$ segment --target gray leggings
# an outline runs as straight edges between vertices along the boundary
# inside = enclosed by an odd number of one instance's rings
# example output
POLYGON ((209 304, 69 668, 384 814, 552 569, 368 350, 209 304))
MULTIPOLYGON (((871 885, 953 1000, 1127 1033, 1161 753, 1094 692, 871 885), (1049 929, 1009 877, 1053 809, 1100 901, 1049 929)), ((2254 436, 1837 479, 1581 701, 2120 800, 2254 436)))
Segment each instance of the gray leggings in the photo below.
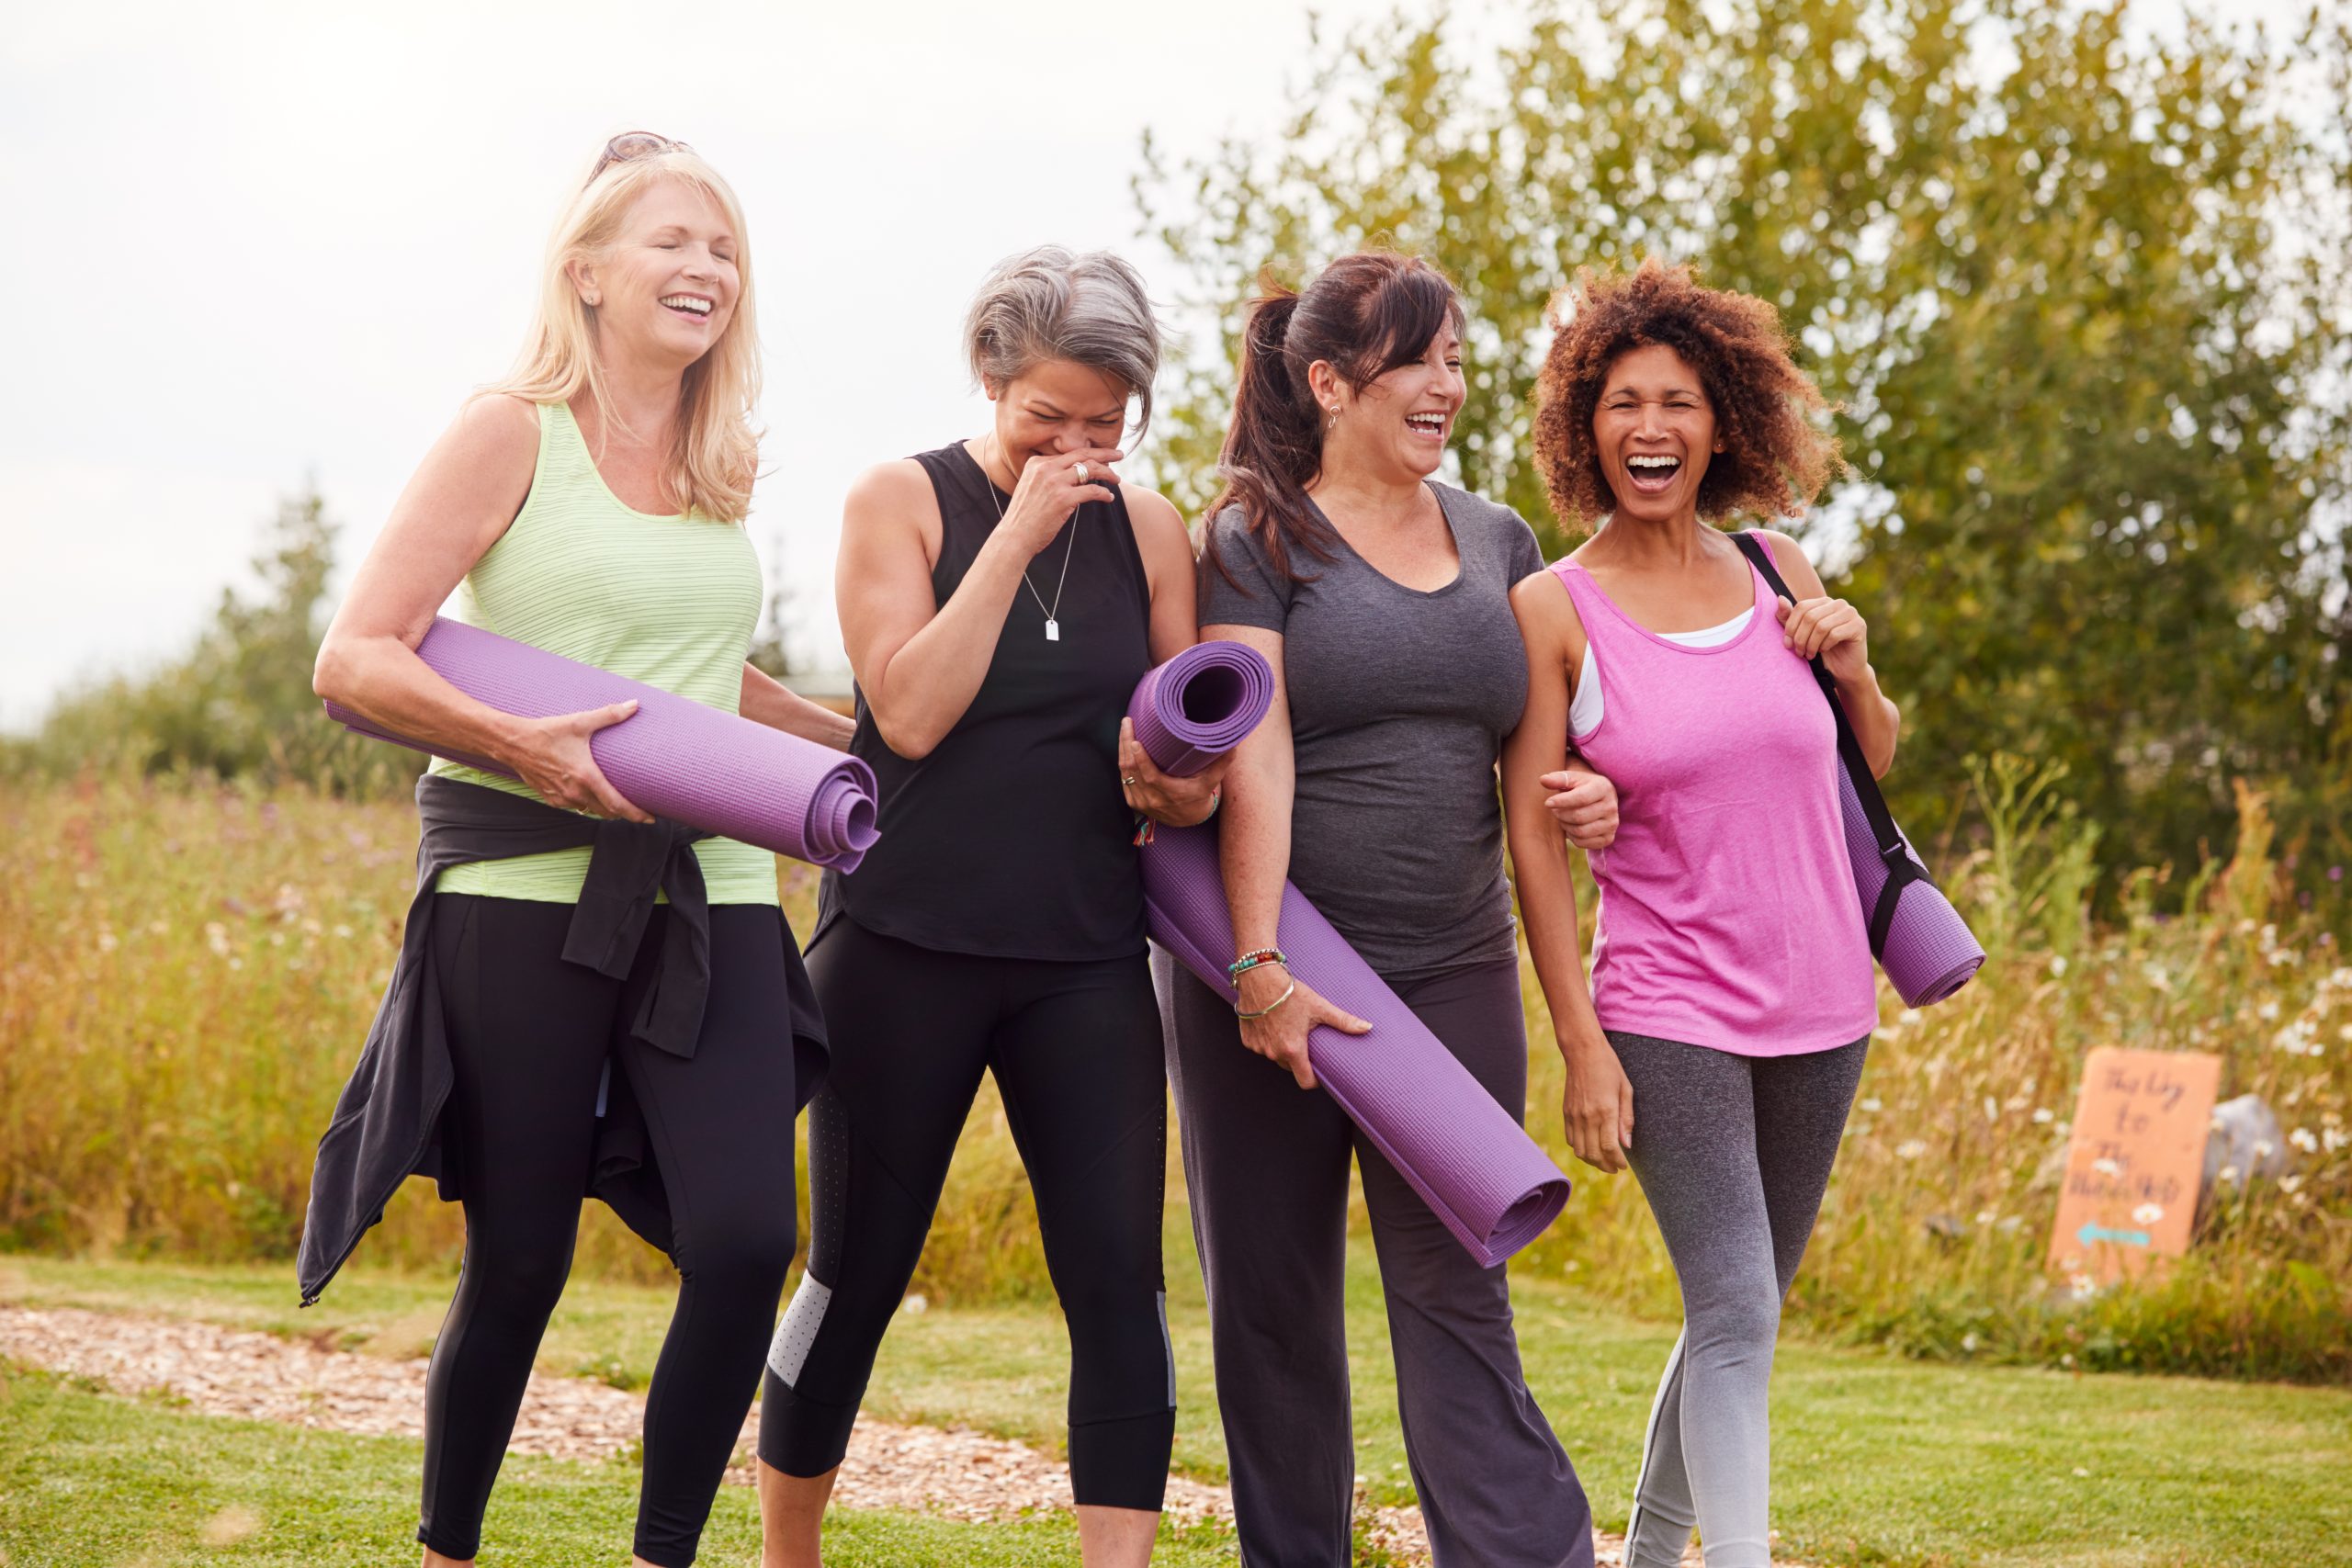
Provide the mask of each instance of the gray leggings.
POLYGON ((1755 1057, 1613 1031, 1608 1036, 1633 1087, 1634 1131, 1628 1155, 1675 1265, 1683 1302, 1685 1325, 1667 1364, 1649 1421, 1628 1536, 1625 1568, 1674 1568, 1697 1526, 1708 1568, 1769 1568, 1769 1383, 1781 1306, 1811 1235, 1864 1062, 1867 1038, 1835 1049, 1790 1056, 1755 1057))

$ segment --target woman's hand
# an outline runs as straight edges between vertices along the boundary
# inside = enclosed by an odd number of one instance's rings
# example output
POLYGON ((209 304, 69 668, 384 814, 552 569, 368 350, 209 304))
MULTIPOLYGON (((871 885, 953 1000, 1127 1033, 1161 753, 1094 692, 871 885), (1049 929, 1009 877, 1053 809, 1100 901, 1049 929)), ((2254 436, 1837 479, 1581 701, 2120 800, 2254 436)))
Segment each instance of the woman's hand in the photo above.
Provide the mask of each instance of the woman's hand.
POLYGON ((1118 479, 1111 465, 1125 457, 1120 449, 1090 447, 1069 453, 1032 457, 1020 475, 998 528, 1020 551, 1024 561, 1048 546, 1080 503, 1114 499, 1113 490, 1098 480, 1118 479))
POLYGON ((1613 782, 1578 761, 1564 771, 1542 774, 1541 784, 1553 792, 1544 802, 1570 843, 1589 852, 1608 848, 1613 841, 1619 827, 1618 795, 1613 782))
POLYGON ((1859 681, 1870 671, 1865 618, 1847 602, 1826 595, 1792 602, 1786 598, 1778 599, 1778 615, 1784 632, 1784 645, 1805 659, 1822 658, 1831 676, 1842 684, 1859 681))
POLYGON ((1604 1173, 1614 1173, 1629 1168, 1623 1150, 1633 1143, 1634 1108, 1632 1087, 1613 1050, 1602 1039, 1582 1044, 1561 1043, 1566 1075, 1563 1100, 1564 1129, 1577 1157, 1604 1173))
POLYGON ((1122 719, 1119 751, 1123 791, 1128 807, 1160 825, 1176 828, 1193 827, 1207 819, 1214 811, 1221 784, 1232 759, 1230 751, 1216 759, 1201 773, 1182 778, 1161 773, 1134 737, 1132 720, 1122 719))
POLYGON ((1899 738, 1902 714, 1880 688, 1869 660, 1866 622, 1849 603, 1829 596, 1815 570, 1794 540, 1770 531, 1760 531, 1785 575, 1790 595, 1777 600, 1777 615, 1783 627, 1784 646, 1806 657, 1820 656, 1837 688, 1837 694, 1873 776, 1883 776, 1892 765, 1899 738))
POLYGON ((638 702, 631 700, 597 709, 524 722, 519 741, 509 748, 508 761, 525 783, 549 805, 594 816, 650 823, 655 818, 624 797, 602 772, 591 750, 590 739, 599 730, 629 718, 638 711, 638 702))
POLYGON ((1264 1018, 1241 1020, 1239 1026, 1243 1045, 1290 1071, 1301 1089, 1317 1087, 1309 1058, 1307 1038, 1312 1028, 1319 1023, 1355 1036, 1368 1032, 1373 1025, 1333 1006, 1302 981, 1296 981, 1283 964, 1268 964, 1244 972, 1238 984, 1240 999, 1238 1011, 1255 1012, 1272 1008, 1264 1018), (1278 1001, 1294 984, 1295 988, 1285 1000, 1278 1001))

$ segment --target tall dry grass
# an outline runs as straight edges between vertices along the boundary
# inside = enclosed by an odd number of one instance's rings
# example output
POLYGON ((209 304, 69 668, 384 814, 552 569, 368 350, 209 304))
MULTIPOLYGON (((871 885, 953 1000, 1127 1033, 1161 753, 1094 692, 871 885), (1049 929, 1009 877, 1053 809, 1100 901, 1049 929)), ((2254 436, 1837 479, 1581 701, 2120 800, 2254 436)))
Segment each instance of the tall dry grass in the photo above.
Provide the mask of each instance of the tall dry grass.
MULTIPOLYGON (((314 1144, 364 1038, 394 957, 413 884, 414 816, 406 804, 342 802, 289 785, 268 791, 159 783, 127 777, 17 788, 0 803, 0 1247, 98 1255, 291 1260, 299 1238, 314 1144)), ((917 1288, 963 1297, 1049 1293, 1026 1183, 993 1091, 982 1093, 917 1288)), ((462 1214, 413 1179, 356 1254, 359 1261, 414 1268, 446 1268, 462 1248, 462 1214)), ((668 1262, 589 1203, 576 1267, 608 1278, 666 1278, 668 1262)), ((787 914, 804 938, 812 922, 816 876, 806 865, 782 862, 787 914)))
MULTIPOLYGON (((2347 908, 2296 908, 2283 894, 2263 803, 2242 793, 2237 852, 2184 890, 2184 916, 2156 913, 2159 873, 2138 873, 2123 886, 2120 919, 2095 927, 2086 914, 2093 882, 2091 829, 2066 812, 2052 776, 2005 757, 1979 772, 1973 785, 1991 829, 1985 848, 1947 869, 1946 877, 1989 950, 1986 967, 1956 998, 1925 1010, 1908 1010, 1882 986, 1882 1016, 1848 1134, 1789 1312, 1818 1329, 1922 1355, 2340 1382, 2352 1371, 2352 970, 2336 932, 2347 908), (2222 1098, 2257 1093, 2278 1112, 2293 1169, 2280 1179, 2223 1183, 2199 1220, 2191 1257, 2153 1280, 2110 1291, 2045 1263, 2085 1055, 2097 1046, 2213 1052, 2222 1057, 2222 1098)), ((1531 1127, 1579 1181, 1567 1213, 1529 1252, 1528 1266, 1579 1280, 1603 1297, 1645 1313, 1675 1313, 1673 1272, 1632 1177, 1604 1178, 1572 1161, 1559 1130, 1560 1066, 1530 969, 1531 1127)))
MULTIPOLYGON (((2002 761, 1976 780, 1990 841, 1948 872, 1993 954, 1982 976, 1954 1001, 1915 1014, 1888 1000, 1847 1143, 1790 1313, 1818 1330, 1925 1354, 2340 1381, 2352 1372, 2352 970, 2338 944, 2347 902, 2309 910, 2285 901, 2260 801, 2244 799, 2237 852, 2157 913, 2157 874, 2132 878, 2112 923, 2090 922, 2091 840, 2046 776, 2002 761), (2280 1113, 2296 1168, 2284 1179, 2228 1186, 2200 1222, 2196 1252, 2156 1281, 2104 1292, 2042 1267, 2080 1064, 2098 1044, 2214 1051, 2224 1058, 2222 1095, 2258 1092, 2280 1113)), ((0 1248, 289 1259, 299 1234, 312 1146, 373 1013, 410 892, 414 824, 405 807, 116 780, 24 788, 0 806, 0 1248)), ((1559 1134, 1560 1069, 1531 974, 1531 1127, 1579 1181, 1567 1213, 1514 1267, 1576 1280, 1604 1301, 1662 1316, 1675 1312, 1673 1277, 1636 1186, 1574 1165, 1559 1134)), ((999 1105, 985 1093, 970 1122, 915 1289, 959 1299, 1049 1294, 1029 1195, 999 1105)), ((366 1261, 445 1268, 461 1241, 459 1214, 413 1181, 358 1256, 366 1261)), ((668 1266, 591 1203, 579 1266, 611 1277, 658 1279, 668 1266)), ((814 877, 786 863, 787 913, 807 932, 814 877)))

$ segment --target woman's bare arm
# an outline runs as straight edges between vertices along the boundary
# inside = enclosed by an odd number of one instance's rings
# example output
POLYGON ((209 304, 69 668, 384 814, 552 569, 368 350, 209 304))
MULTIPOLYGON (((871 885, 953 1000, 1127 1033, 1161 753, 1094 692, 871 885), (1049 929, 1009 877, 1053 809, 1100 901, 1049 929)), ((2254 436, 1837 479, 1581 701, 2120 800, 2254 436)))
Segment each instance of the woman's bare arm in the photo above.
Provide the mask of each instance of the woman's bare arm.
MULTIPOLYGON (((1195 563, 1181 515, 1173 504, 1155 492, 1132 485, 1124 487, 1127 509, 1146 572, 1149 602, 1148 646, 1151 661, 1160 664, 1197 642, 1195 563)), ((1220 757, 1197 774, 1180 778, 1161 773, 1135 738, 1131 721, 1121 721, 1120 759, 1124 794, 1129 807, 1163 826, 1194 826, 1211 815, 1232 756, 1220 757)))
POLYGON ((739 711, 747 718, 839 750, 847 750, 855 728, 854 720, 794 693, 773 677, 747 663, 743 671, 739 711))
POLYGON ((1069 469, 1081 461, 1102 472, 1120 454, 1105 447, 1034 458, 1020 476, 1012 501, 945 604, 938 604, 930 578, 942 534, 937 498, 921 464, 905 458, 870 468, 854 482, 846 502, 836 577, 837 609, 850 662, 883 740, 899 756, 918 760, 930 752, 966 713, 988 671, 1012 601, 1022 590, 1023 570, 1080 504, 1110 497, 1102 485, 1075 485, 1069 469))
POLYGON ((541 720, 515 718, 465 694, 432 671, 414 652, 449 593, 513 523, 532 484, 539 439, 537 409, 521 399, 497 395, 469 401, 420 465, 358 570, 321 645, 312 682, 318 694, 439 750, 485 757, 508 767, 550 804, 610 816, 651 820, 605 780, 588 750, 588 737, 634 712, 633 703, 541 720))
MULTIPOLYGON (((1266 717, 1236 751, 1226 779, 1226 802, 1220 839, 1220 863, 1238 952, 1277 946, 1280 907, 1287 873, 1295 769, 1283 661, 1283 639, 1280 634, 1250 626, 1218 625, 1202 627, 1203 639, 1229 639, 1248 644, 1265 655, 1274 672, 1274 698, 1266 717)), ((1240 1025, 1244 1045, 1287 1068, 1303 1089, 1315 1086, 1306 1043, 1313 1025, 1325 1022, 1350 1033, 1364 1033, 1371 1026, 1332 1006, 1283 967, 1269 966, 1245 972, 1238 984, 1242 1010, 1274 1010, 1240 1025)))
POLYGON ((1631 1089, 1595 1015, 1585 973, 1574 885, 1565 842, 1548 804, 1548 778, 1566 767, 1570 687, 1566 649, 1576 616, 1567 593, 1555 579, 1528 578, 1512 590, 1511 598, 1528 660, 1529 694, 1519 725, 1504 743, 1501 762, 1502 795, 1513 871, 1529 950, 1552 1015, 1555 1035, 1567 1071, 1563 1111, 1567 1137, 1580 1158, 1604 1171, 1623 1170, 1634 1124, 1631 1089))

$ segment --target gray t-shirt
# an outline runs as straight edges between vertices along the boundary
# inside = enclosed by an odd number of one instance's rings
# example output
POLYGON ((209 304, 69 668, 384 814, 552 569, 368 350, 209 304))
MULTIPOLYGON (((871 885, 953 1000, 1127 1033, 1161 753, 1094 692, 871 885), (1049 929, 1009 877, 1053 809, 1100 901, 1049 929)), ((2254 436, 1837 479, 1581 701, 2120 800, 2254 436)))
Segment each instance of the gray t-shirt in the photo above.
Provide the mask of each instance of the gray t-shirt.
POLYGON ((1462 568, 1455 581, 1430 593, 1409 589, 1379 573, 1342 541, 1329 563, 1294 549, 1292 565, 1308 580, 1283 584, 1234 506, 1214 518, 1206 543, 1244 587, 1236 588, 1211 561, 1204 563, 1202 624, 1250 626, 1281 634, 1296 766, 1289 877, 1376 971, 1393 976, 1510 958, 1515 953, 1495 769, 1501 739, 1517 725, 1526 698, 1525 651, 1508 597, 1511 586, 1544 565, 1533 533, 1515 512, 1449 486, 1431 484, 1457 545, 1462 568))

